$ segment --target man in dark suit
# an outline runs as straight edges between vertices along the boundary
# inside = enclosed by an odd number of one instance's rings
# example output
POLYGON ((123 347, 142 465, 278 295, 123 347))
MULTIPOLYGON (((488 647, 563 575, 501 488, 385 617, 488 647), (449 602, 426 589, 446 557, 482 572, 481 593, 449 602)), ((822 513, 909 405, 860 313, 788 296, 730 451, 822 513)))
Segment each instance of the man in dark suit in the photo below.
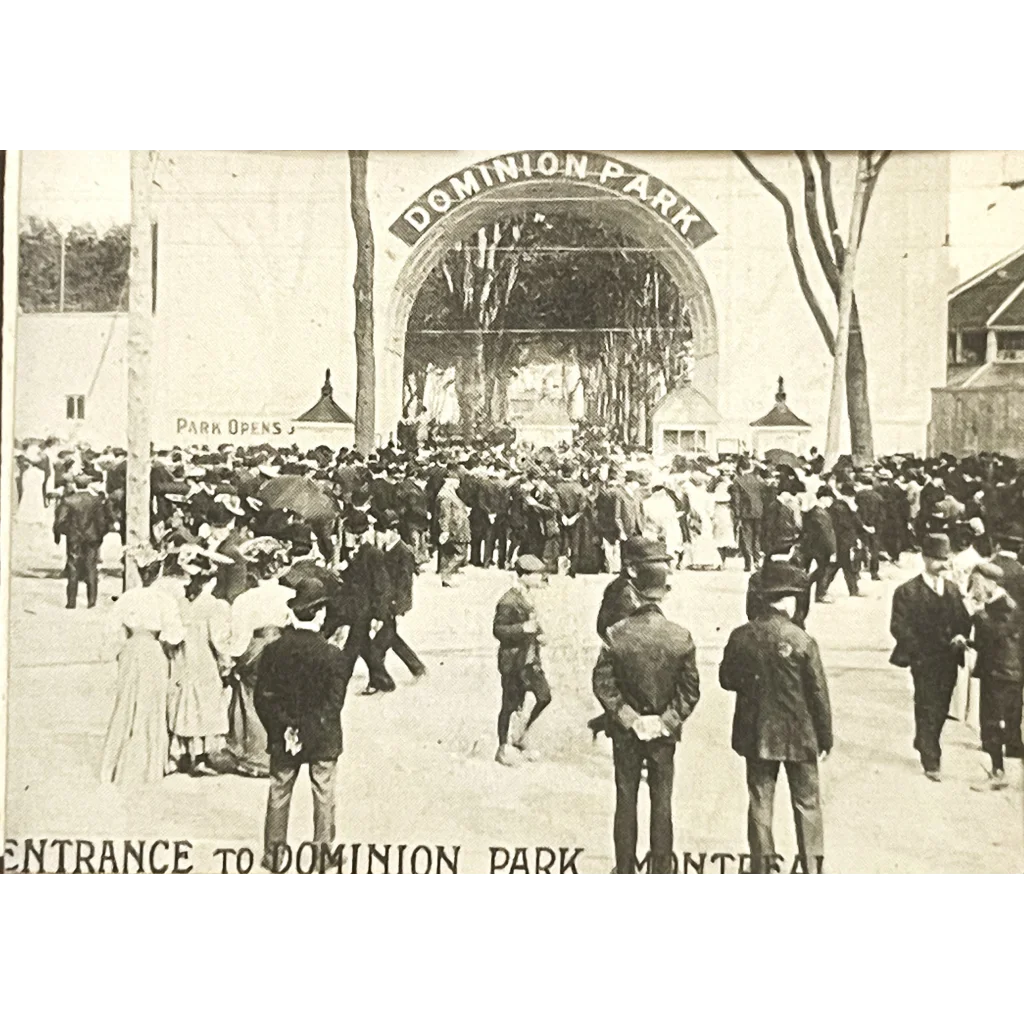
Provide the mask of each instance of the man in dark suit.
POLYGON ((54 542, 59 545, 61 536, 66 538, 67 609, 76 608, 79 580, 85 581, 88 608, 94 607, 98 597, 98 572, 99 554, 103 539, 111 525, 109 510, 104 498, 87 490, 91 480, 87 475, 73 478, 71 493, 66 494, 56 505, 53 530, 54 542))
POLYGON ((843 573, 849 595, 853 597, 860 597, 857 564, 857 552, 859 540, 867 534, 856 510, 855 495, 851 484, 841 485, 839 496, 834 498, 830 510, 836 541, 836 560, 830 569, 829 584, 840 569, 843 573))
POLYGON ((337 762, 343 750, 341 714, 353 665, 339 649, 326 641, 320 633, 326 609, 326 593, 318 580, 304 580, 299 584, 295 597, 288 602, 294 620, 278 639, 265 647, 260 661, 254 695, 255 710, 267 732, 267 748, 270 760, 270 784, 264 833, 263 868, 272 871, 288 870, 281 851, 286 846, 288 821, 292 792, 301 764, 308 764, 313 798, 314 835, 312 839, 321 858, 324 845, 332 846, 335 838, 335 778, 337 762))
MULTIPOLYGON (((1024 528, 1019 524, 1007 524, 997 528, 994 533, 995 552, 991 560, 1002 574, 1001 586, 1019 608, 1024 609, 1024 568, 1021 564, 1019 554, 1024 548, 1024 528)), ((1015 702, 1011 705, 1010 718, 1004 725, 1009 738, 1006 743, 1006 756, 1014 758, 1024 758, 1024 744, 1021 740, 1021 691, 1017 688, 1015 702)))
POLYGON ((631 504, 632 498, 620 484, 618 467, 614 464, 608 466, 607 480, 596 495, 595 508, 598 533, 601 539, 604 554, 606 571, 618 574, 621 569, 621 559, 620 544, 630 536, 627 507, 631 504))
POLYGON ((385 665, 385 656, 393 638, 393 617, 394 594, 384 554, 375 542, 375 529, 364 515, 356 521, 356 525, 363 528, 356 550, 344 576, 344 582, 351 596, 352 608, 352 621, 344 649, 353 662, 361 656, 369 671, 369 683, 364 693, 368 695, 395 691, 395 683, 385 665))
POLYGON ((821 871, 824 847, 817 758, 828 754, 833 744, 831 713, 827 684, 816 641, 791 621, 798 597, 804 590, 804 574, 795 566, 770 562, 763 567, 761 585, 766 607, 758 617, 733 631, 726 646, 720 668, 720 685, 737 694, 732 731, 732 748, 745 759, 749 800, 748 830, 753 873, 778 871, 773 834, 773 818, 775 787, 780 764, 785 766, 794 815, 799 854, 808 873, 821 871))
POLYGON ((886 514, 883 498, 873 487, 873 482, 870 476, 862 476, 855 485, 856 507, 859 518, 863 526, 863 540, 867 555, 869 572, 872 580, 880 580, 880 562, 881 536, 884 531, 886 514))
POLYGON ((737 541, 744 564, 744 571, 749 572, 758 564, 761 555, 760 532, 765 502, 768 495, 768 486, 764 480, 752 471, 750 461, 742 458, 738 465, 738 472, 730 488, 732 512, 737 534, 737 541))
POLYGON ((570 463, 562 466, 560 479, 556 480, 552 485, 558 497, 560 517, 560 556, 569 567, 568 572, 570 576, 576 575, 571 565, 579 550, 582 516, 587 504, 588 496, 578 478, 577 471, 570 463))
POLYGON ((834 499, 831 491, 826 487, 821 487, 817 493, 815 503, 803 516, 799 549, 801 566, 807 572, 814 587, 815 602, 826 603, 831 601, 827 593, 831 578, 831 565, 836 549, 836 537, 830 511, 834 499))
POLYGON ((659 562, 638 565, 633 585, 642 603, 628 617, 611 626, 592 675, 593 691, 604 709, 612 744, 616 787, 616 805, 613 830, 617 874, 636 872, 637 798, 643 767, 647 768, 650 797, 650 873, 671 873, 673 869, 672 797, 675 749, 684 723, 699 702, 699 680, 694 642, 686 629, 666 619, 659 606, 668 591, 668 564, 659 562))
POLYGON ((398 531, 399 519, 396 513, 387 511, 377 524, 377 542, 383 554, 383 562, 391 587, 391 605, 388 614, 381 627, 383 634, 380 642, 386 643, 416 679, 426 675, 426 667, 411 647, 398 633, 397 619, 412 610, 414 578, 419 570, 413 549, 403 542, 398 531))
POLYGON ((897 644, 889 660, 894 665, 910 668, 914 692, 915 735, 914 746, 919 754, 925 775, 934 782, 941 781, 941 732, 948 714, 959 666, 962 662, 971 623, 960 593, 947 577, 950 565, 951 547, 947 535, 925 535, 922 541, 923 573, 899 586, 893 596, 890 630, 897 644))
POLYGON ((534 555, 524 554, 516 559, 517 584, 502 595, 497 604, 492 629, 494 637, 499 641, 498 664, 502 690, 502 699, 497 723, 498 745, 495 761, 510 768, 517 763, 516 751, 529 759, 526 743, 527 733, 551 702, 551 691, 541 663, 540 647, 543 641, 543 634, 530 593, 534 587, 542 584, 546 580, 544 563, 534 555), (509 736, 512 713, 523 710, 528 692, 534 694, 534 706, 519 736, 510 747, 509 736))

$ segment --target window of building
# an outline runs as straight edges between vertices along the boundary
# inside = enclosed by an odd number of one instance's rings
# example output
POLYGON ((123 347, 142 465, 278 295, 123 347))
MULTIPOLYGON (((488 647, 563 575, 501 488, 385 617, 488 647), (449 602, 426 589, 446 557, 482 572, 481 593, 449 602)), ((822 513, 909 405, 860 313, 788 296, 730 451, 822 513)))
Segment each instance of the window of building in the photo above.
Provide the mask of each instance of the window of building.
POLYGON ((987 347, 987 332, 983 330, 964 330, 959 333, 959 347, 958 343, 958 331, 949 331, 948 339, 947 362, 951 365, 978 366, 985 362, 987 347))
POLYGON ((706 432, 702 430, 674 429, 663 429, 662 434, 663 448, 668 451, 683 453, 692 453, 701 452, 706 449, 706 432))
POLYGON ((1024 331, 1009 331, 1005 332, 999 331, 997 335, 997 358, 1001 361, 1024 361, 1024 331))
POLYGON ((66 418, 69 420, 84 420, 85 416, 85 396, 81 395, 68 395, 66 398, 66 418))

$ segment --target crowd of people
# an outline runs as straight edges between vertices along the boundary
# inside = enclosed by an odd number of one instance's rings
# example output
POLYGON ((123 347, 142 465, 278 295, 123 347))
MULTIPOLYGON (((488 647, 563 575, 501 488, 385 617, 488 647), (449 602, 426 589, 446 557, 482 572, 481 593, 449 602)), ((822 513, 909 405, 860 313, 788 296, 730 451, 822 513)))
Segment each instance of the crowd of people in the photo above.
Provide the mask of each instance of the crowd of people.
MULTIPOLYGON (((652 789, 652 862, 663 871, 671 844, 671 752, 699 693, 690 635, 666 622, 658 609, 669 570, 720 570, 733 558, 749 573, 746 626, 731 638, 721 669, 722 685, 738 693, 733 747, 748 761, 751 849, 761 861, 773 855, 770 821, 775 778, 782 763, 806 813, 795 803, 802 856, 821 857, 816 773, 807 766, 832 744, 827 689, 816 646, 805 630, 812 603, 830 604, 833 579, 841 572, 849 597, 859 597, 862 574, 878 580, 881 562, 919 550, 926 570, 897 590, 893 608, 894 664, 910 667, 914 683, 916 747, 928 778, 940 779, 940 737, 966 651, 973 646, 981 685, 982 744, 993 760, 987 788, 1005 787, 1004 756, 1019 756, 1024 602, 1018 558, 1024 543, 1024 479, 1016 460, 991 453, 968 458, 893 455, 861 468, 844 459, 827 472, 819 454, 771 463, 748 455, 676 457, 667 463, 598 442, 536 449, 505 438, 496 443, 451 440, 384 446, 367 456, 351 450, 221 446, 162 449, 152 456, 150 543, 125 551, 143 584, 117 597, 114 615, 121 634, 116 702, 103 751, 102 777, 114 783, 154 781, 173 771, 271 776, 266 848, 281 841, 297 762, 310 762, 317 818, 315 841, 333 840, 332 764, 342 748, 337 718, 355 662, 365 661, 372 695, 396 689, 385 659, 392 651, 416 677, 427 668, 399 633, 400 619, 412 609, 414 578, 434 562, 444 588, 468 565, 514 570, 517 584, 500 600, 494 622, 502 687, 496 761, 511 767, 530 755, 526 734, 552 698, 541 664, 542 631, 530 598, 531 587, 548 576, 612 573, 596 626, 604 644, 593 686, 604 713, 590 725, 612 736, 619 804, 615 826, 617 870, 631 871, 636 845, 636 790, 643 770, 652 789), (801 693, 803 739, 794 744, 757 728, 755 681, 763 688, 768 661, 777 685, 801 693), (316 667, 316 692, 287 693, 289 670, 305 657, 316 667), (532 694, 532 709, 510 738, 511 719, 532 694)), ((67 607, 75 608, 82 581, 90 608, 97 603, 99 549, 108 531, 126 536, 126 452, 32 441, 18 450, 18 496, 52 507, 54 541, 66 540, 67 607)))

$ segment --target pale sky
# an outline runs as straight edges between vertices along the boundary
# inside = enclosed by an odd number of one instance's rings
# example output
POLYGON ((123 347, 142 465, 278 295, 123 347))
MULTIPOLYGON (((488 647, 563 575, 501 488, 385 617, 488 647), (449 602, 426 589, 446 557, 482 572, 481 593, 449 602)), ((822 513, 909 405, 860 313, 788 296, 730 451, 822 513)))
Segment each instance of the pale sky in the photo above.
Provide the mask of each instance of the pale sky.
MULTIPOLYGON (((1024 151, 955 152, 951 165, 950 228, 951 261, 961 281, 1024 245, 1024 187, 1011 190, 1003 185, 1003 181, 1024 179, 1024 151)), ((22 152, 21 214, 48 217, 60 226, 88 223, 101 227, 130 221, 129 151, 26 151, 22 152)))

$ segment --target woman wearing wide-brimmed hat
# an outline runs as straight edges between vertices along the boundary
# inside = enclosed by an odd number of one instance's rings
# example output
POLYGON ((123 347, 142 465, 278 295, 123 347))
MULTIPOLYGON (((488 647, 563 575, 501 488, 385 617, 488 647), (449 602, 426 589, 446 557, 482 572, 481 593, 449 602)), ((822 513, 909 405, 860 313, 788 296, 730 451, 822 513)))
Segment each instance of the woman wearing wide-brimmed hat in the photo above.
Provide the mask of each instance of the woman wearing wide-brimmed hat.
POLYGON ((270 537, 257 537, 241 543, 240 549, 258 583, 240 595, 232 606, 232 655, 235 661, 232 677, 232 695, 228 713, 228 733, 224 751, 211 757, 211 762, 218 771, 235 773, 252 777, 266 777, 270 773, 266 731, 255 712, 254 693, 262 650, 279 637, 289 620, 289 602, 295 591, 281 583, 277 576, 287 565, 288 545, 270 537))
POLYGON ((142 585, 127 591, 116 600, 113 620, 123 642, 117 658, 117 694, 103 749, 100 772, 101 781, 123 785, 157 782, 164 777, 168 756, 167 707, 170 665, 164 648, 179 645, 185 637, 178 606, 168 592, 152 585, 160 575, 162 556, 151 548, 128 553, 138 567, 142 585))

